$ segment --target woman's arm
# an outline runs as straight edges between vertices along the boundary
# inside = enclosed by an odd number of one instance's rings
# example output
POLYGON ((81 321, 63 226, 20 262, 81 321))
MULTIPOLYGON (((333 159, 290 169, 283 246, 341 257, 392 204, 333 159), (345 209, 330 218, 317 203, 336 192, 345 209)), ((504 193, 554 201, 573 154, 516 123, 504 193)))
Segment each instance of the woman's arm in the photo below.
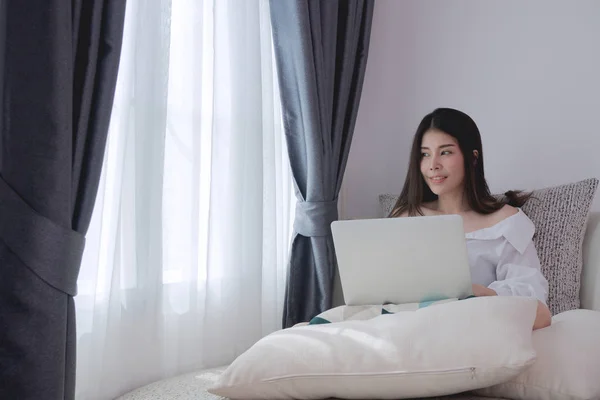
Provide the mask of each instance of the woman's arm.
POLYGON ((494 290, 498 295, 535 297, 545 304, 547 300, 548 290, 548 282, 542 273, 539 259, 535 248, 532 241, 521 253, 508 243, 502 252, 500 259, 496 268, 496 281, 492 282, 488 287, 494 290))
MULTIPOLYGON (((547 327, 551 325, 551 320, 552 316, 550 311, 548 307, 542 301, 538 300, 538 304, 536 314, 536 318, 533 326, 533 330, 541 329, 547 327)), ((478 297, 485 296, 496 296, 498 295, 494 290, 484 286, 476 284, 473 284, 473 294, 478 297)))
POLYGON ((533 329, 535 330, 544 328, 550 326, 552 315, 546 304, 548 289, 548 282, 541 272, 540 262, 535 248, 532 241, 521 253, 508 243, 503 251, 496 269, 496 280, 487 287, 479 285, 473 285, 473 291, 475 296, 487 296, 496 295, 535 297, 538 301, 538 305, 533 329))

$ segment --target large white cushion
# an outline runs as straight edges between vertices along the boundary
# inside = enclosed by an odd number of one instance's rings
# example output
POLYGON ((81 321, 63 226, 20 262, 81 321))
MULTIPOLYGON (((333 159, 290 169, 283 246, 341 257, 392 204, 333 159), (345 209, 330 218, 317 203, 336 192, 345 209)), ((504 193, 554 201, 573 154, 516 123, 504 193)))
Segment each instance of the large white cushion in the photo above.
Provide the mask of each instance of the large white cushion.
POLYGON ((209 391, 215 394, 236 399, 320 399, 332 397, 352 399, 398 399, 452 394, 497 384, 513 378, 534 362, 536 356, 531 340, 537 305, 535 298, 495 297, 475 298, 427 307, 419 310, 383 315, 364 321, 350 321, 285 329, 266 336, 234 361, 222 375, 218 384, 209 391))
POLYGON ((511 381, 489 388, 478 391, 476 394, 527 400, 567 400, 600 399, 600 312, 587 310, 573 310, 556 315, 551 326, 534 332, 533 343, 538 355, 537 361, 527 370, 511 381))

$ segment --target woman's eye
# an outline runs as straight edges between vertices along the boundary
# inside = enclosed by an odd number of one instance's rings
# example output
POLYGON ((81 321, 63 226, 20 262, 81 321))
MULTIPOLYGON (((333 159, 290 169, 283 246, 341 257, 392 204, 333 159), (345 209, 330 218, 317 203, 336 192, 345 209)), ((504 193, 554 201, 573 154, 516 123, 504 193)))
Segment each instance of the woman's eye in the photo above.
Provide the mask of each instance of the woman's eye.
POLYGON ((423 157, 427 157, 430 155, 427 153, 422 153, 421 156, 423 157))
POLYGON ((445 155, 453 154, 449 151, 444 151, 440 154, 445 155))

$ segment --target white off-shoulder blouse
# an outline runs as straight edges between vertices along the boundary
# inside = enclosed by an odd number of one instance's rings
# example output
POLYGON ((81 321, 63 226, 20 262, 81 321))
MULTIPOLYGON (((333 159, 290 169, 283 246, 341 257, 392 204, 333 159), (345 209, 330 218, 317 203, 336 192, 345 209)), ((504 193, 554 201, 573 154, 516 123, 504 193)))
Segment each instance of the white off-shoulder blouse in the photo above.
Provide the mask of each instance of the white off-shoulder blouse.
POLYGON ((532 239, 536 228, 533 223, 520 208, 517 213, 490 227, 471 232, 466 234, 467 247, 471 272, 472 282, 488 287, 496 291, 500 296, 523 296, 534 297, 546 304, 548 292, 548 283, 541 271, 539 258, 532 239))

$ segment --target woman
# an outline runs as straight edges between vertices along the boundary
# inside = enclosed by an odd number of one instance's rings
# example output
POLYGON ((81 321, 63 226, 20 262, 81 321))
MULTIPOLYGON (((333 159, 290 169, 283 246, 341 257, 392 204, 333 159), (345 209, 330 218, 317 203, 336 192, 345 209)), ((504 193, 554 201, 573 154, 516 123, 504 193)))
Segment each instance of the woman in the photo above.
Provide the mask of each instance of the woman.
POLYGON ((548 289, 548 284, 540 269, 540 262, 532 240, 535 229, 532 221, 519 209, 530 196, 517 192, 507 192, 502 200, 492 196, 485 179, 482 146, 479 128, 468 115, 455 109, 439 108, 423 118, 414 137, 407 176, 400 196, 390 216, 397 217, 455 214, 462 216, 464 225, 475 296, 513 295, 534 297, 538 299, 538 308, 534 329, 544 328, 551 324, 551 313, 546 305, 548 289))

